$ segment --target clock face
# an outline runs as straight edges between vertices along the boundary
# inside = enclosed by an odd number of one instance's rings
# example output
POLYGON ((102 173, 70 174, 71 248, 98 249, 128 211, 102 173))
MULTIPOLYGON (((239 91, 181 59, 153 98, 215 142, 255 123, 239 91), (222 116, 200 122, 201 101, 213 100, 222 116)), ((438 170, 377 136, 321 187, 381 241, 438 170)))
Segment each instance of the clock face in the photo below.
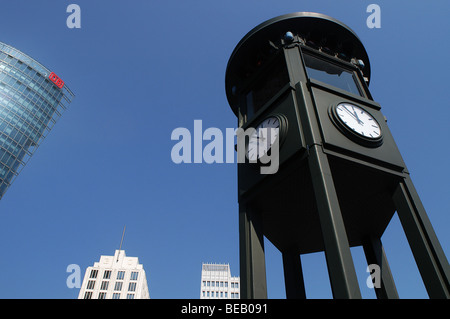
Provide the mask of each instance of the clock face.
POLYGON ((377 121, 371 114, 359 107, 355 105, 348 103, 341 103, 335 107, 335 113, 337 117, 342 123, 342 124, 355 133, 360 136, 370 140, 380 140, 381 136, 381 128, 377 121))
POLYGON ((251 161, 255 161, 259 159, 265 155, 270 149, 280 135, 280 127, 281 123, 279 118, 275 116, 272 116, 267 118, 258 125, 253 133, 250 137, 247 149, 247 158, 251 161))

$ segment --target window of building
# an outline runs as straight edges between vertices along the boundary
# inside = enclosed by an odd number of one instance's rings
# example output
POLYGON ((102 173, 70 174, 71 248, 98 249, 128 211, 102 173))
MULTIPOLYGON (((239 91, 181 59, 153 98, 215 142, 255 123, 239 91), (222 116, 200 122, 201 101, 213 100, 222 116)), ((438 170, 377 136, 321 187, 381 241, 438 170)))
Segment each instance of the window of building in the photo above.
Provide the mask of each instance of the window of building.
POLYGON ((87 284, 86 290, 87 289, 94 289, 95 285, 95 281, 93 280, 89 280, 87 284))
POLYGON ((135 291, 136 287, 136 282, 130 282, 129 284, 128 291, 135 291))
POLYGON ((138 278, 138 272, 131 272, 130 280, 137 280, 138 278))
POLYGON ((120 293, 113 293, 113 297, 111 298, 116 299, 120 299, 120 293))
POLYGON ((361 95, 358 85, 355 79, 353 72, 329 61, 304 53, 303 56, 305 63, 306 69, 309 77, 344 90, 357 95, 361 95))
POLYGON ((90 274, 90 278, 97 278, 98 270, 94 269, 92 270, 91 270, 90 274))
POLYGON ((114 290, 117 291, 121 291, 122 289, 123 282, 119 281, 115 283, 115 285, 114 290))
POLYGON ((103 279, 110 279, 111 274, 111 270, 105 270, 104 272, 103 279))
POLYGON ((98 296, 98 299, 106 299, 106 293, 104 292, 100 292, 98 296))
POLYGON ((127 295, 127 299, 134 299, 134 297, 135 295, 131 293, 130 293, 128 294, 127 295))
POLYGON ((84 299, 92 299, 92 291, 87 291, 86 293, 85 291, 84 299))
POLYGON ((109 281, 102 281, 101 284, 100 290, 106 290, 108 289, 109 281))
POLYGON ((206 286, 206 281, 203 281, 203 286, 206 286))
POLYGON ((124 278, 125 271, 118 271, 117 276, 117 278, 115 279, 119 280, 123 280, 124 278))

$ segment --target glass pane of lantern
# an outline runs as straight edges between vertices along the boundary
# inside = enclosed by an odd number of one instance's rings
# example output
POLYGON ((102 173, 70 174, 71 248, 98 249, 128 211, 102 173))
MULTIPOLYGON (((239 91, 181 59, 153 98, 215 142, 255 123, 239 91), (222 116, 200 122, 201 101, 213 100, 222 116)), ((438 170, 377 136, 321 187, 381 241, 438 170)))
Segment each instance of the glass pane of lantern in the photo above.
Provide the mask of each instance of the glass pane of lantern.
POLYGON ((362 96, 354 77, 353 76, 353 72, 343 68, 331 62, 317 58, 313 56, 307 54, 303 54, 304 59, 307 71, 309 77, 344 90, 357 95, 362 96))
POLYGON ((247 115, 249 119, 264 105, 282 89, 285 85, 289 83, 289 76, 283 55, 278 55, 269 68, 260 74, 252 85, 250 90, 247 95, 247 115))

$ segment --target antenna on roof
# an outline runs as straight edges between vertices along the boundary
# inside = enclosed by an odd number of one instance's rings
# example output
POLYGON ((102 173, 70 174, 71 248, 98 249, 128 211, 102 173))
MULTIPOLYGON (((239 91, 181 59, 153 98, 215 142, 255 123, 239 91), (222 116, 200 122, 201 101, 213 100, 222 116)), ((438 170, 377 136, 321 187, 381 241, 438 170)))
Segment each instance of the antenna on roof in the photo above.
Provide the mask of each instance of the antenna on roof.
POLYGON ((121 249, 123 242, 125 232, 126 228, 126 226, 125 224, 123 231, 121 240, 119 248, 119 252, 117 256, 117 260, 115 261, 118 261, 121 249))

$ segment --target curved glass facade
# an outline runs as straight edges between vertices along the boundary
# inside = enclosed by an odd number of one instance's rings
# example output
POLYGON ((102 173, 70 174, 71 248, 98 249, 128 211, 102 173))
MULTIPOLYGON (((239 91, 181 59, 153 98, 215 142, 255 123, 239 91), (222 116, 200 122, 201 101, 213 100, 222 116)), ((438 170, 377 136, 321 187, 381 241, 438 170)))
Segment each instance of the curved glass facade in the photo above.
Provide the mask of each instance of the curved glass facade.
POLYGON ((15 178, 56 122, 73 98, 73 94, 67 86, 52 72, 30 57, 14 48, 0 42, 0 198, 2 197, 15 178))

